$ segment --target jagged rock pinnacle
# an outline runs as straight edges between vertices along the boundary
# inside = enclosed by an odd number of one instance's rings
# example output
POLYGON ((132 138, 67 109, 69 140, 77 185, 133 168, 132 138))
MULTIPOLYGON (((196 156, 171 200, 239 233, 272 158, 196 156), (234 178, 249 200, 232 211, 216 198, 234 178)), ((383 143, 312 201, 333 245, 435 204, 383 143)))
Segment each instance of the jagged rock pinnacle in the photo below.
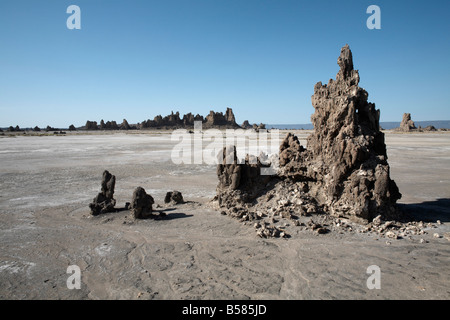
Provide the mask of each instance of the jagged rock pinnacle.
POLYGON ((353 62, 352 53, 350 49, 348 44, 345 45, 345 46, 341 48, 341 52, 337 62, 340 67, 343 74, 346 79, 350 74, 351 76, 351 72, 353 69, 353 62))

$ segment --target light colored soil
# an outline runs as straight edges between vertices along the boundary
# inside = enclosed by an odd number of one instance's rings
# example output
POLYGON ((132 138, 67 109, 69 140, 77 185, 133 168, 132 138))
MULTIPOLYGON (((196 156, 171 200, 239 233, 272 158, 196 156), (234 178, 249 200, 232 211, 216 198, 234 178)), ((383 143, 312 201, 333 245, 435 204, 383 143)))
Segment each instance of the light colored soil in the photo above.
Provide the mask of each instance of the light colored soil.
MULTIPOLYGON (((174 165, 170 159, 170 153, 176 142, 171 141, 170 134, 149 133, 143 134, 118 133, 95 135, 69 134, 65 136, 0 137, 0 299, 352 299, 448 299, 450 295, 450 242, 443 235, 450 231, 450 133, 386 134, 391 175, 398 185, 403 196, 399 207, 421 219, 429 219, 437 227, 427 230, 427 234, 406 239, 390 240, 371 234, 348 232, 321 235, 293 226, 289 226, 290 239, 260 239, 252 228, 215 211, 207 204, 214 195, 217 182, 215 166, 199 165, 174 165), (133 221, 129 210, 92 217, 87 206, 99 191, 102 172, 106 169, 116 176, 116 206, 121 209, 130 200, 135 187, 143 186, 167 214, 166 219, 133 221), (81 270, 81 289, 68 290, 66 283, 70 275, 65 272, 69 265, 78 265, 81 270), (381 289, 368 290, 366 283, 369 276, 366 271, 370 265, 378 265, 381 271, 381 289), (174 206, 163 206, 164 193, 172 190, 180 190, 188 203, 174 206)), ((298 131, 301 142, 305 144, 308 131, 298 131)))

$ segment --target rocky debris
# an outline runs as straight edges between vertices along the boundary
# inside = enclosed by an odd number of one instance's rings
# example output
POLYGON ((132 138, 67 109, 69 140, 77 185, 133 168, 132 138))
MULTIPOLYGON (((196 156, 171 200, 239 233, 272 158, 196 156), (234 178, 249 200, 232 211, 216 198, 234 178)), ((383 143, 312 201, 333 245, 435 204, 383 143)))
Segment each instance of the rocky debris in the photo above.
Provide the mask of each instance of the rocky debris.
POLYGON ((262 238, 278 238, 280 237, 284 238, 288 237, 288 236, 285 231, 281 228, 276 226, 267 226, 263 223, 260 228, 257 228, 257 235, 262 238))
MULTIPOLYGON (((312 100, 315 111, 311 118, 315 131, 308 137, 307 148, 303 147, 297 137, 289 132, 280 146, 279 161, 279 170, 277 176, 260 176, 261 164, 259 160, 250 162, 248 155, 245 162, 237 161, 235 149, 231 148, 222 151, 223 163, 218 165, 217 172, 219 182, 216 195, 214 199, 221 210, 228 210, 227 215, 235 216, 230 210, 238 205, 243 208, 239 216, 258 211, 267 212, 272 219, 279 217, 292 220, 299 216, 325 213, 333 217, 346 218, 366 225, 379 215, 384 219, 398 219, 402 216, 395 205, 401 195, 394 181, 390 179, 384 136, 380 129, 379 123, 380 113, 373 103, 368 102, 368 93, 359 86, 359 72, 353 68, 352 54, 348 45, 342 47, 338 62, 340 69, 336 76, 336 80, 331 79, 328 84, 323 85, 320 81, 315 85, 312 100)), ((327 228, 318 227, 316 233, 321 234, 329 232, 327 228)))
POLYGON ((115 176, 110 174, 106 169, 103 173, 101 185, 101 192, 95 197, 93 201, 89 206, 91 210, 91 215, 97 215, 103 213, 111 212, 116 211, 114 207, 117 201, 113 198, 115 185, 115 176))
POLYGON ((169 203, 179 204, 184 203, 183 197, 181 192, 177 191, 170 191, 172 192, 167 192, 165 197, 164 201, 166 204, 169 203))
POLYGON ((413 131, 417 129, 414 123, 411 119, 411 114, 409 113, 404 113, 403 116, 400 126, 397 130, 398 131, 405 132, 409 132, 413 131))
POLYGON ((146 193, 145 189, 141 187, 137 187, 134 191, 130 207, 132 211, 135 218, 138 219, 145 219, 153 216, 153 210, 152 205, 154 204, 154 200, 152 196, 146 193))

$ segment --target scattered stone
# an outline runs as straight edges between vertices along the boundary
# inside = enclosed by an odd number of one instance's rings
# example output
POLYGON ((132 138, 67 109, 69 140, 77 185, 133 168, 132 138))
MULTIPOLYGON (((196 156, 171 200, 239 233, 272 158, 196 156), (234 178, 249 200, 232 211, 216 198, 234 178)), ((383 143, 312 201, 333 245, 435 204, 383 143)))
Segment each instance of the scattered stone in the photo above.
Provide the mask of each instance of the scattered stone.
POLYGON ((329 232, 329 231, 328 229, 323 227, 320 227, 316 229, 317 234, 325 234, 329 232))
POLYGON ((393 239, 398 239, 398 235, 396 234, 392 231, 387 231, 385 234, 386 237, 393 239))
POLYGON ((154 200, 152 196, 146 193, 145 189, 141 187, 137 187, 134 191, 131 203, 131 207, 133 214, 136 219, 143 219, 151 217, 153 215, 152 212, 153 211, 152 206, 154 204, 154 200))
POLYGON ((93 202, 89 204, 90 209, 92 215, 97 215, 103 213, 116 211, 114 207, 117 201, 113 197, 115 185, 115 176, 110 174, 106 169, 103 174, 101 185, 101 192, 94 198, 93 202))
POLYGON ((433 236, 435 238, 441 238, 441 237, 438 233, 434 233, 433 236))

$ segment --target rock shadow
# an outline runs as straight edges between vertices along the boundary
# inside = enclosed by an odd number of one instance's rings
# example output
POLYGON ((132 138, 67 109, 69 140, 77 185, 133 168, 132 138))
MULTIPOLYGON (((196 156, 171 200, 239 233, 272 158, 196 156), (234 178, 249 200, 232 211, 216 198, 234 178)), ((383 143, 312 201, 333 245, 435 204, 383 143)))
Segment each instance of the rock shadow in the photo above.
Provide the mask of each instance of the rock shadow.
POLYGON ((158 212, 160 214, 154 217, 153 218, 153 219, 158 220, 170 220, 184 218, 188 218, 194 216, 191 214, 187 214, 179 212, 177 212, 166 214, 165 211, 173 210, 175 209, 170 209, 168 210, 154 210, 154 212, 158 212))
POLYGON ((413 219, 418 221, 431 222, 437 222, 438 219, 442 222, 450 222, 450 198, 440 198, 433 201, 426 201, 421 203, 405 204, 398 203, 397 205, 400 210, 409 216, 413 219))

